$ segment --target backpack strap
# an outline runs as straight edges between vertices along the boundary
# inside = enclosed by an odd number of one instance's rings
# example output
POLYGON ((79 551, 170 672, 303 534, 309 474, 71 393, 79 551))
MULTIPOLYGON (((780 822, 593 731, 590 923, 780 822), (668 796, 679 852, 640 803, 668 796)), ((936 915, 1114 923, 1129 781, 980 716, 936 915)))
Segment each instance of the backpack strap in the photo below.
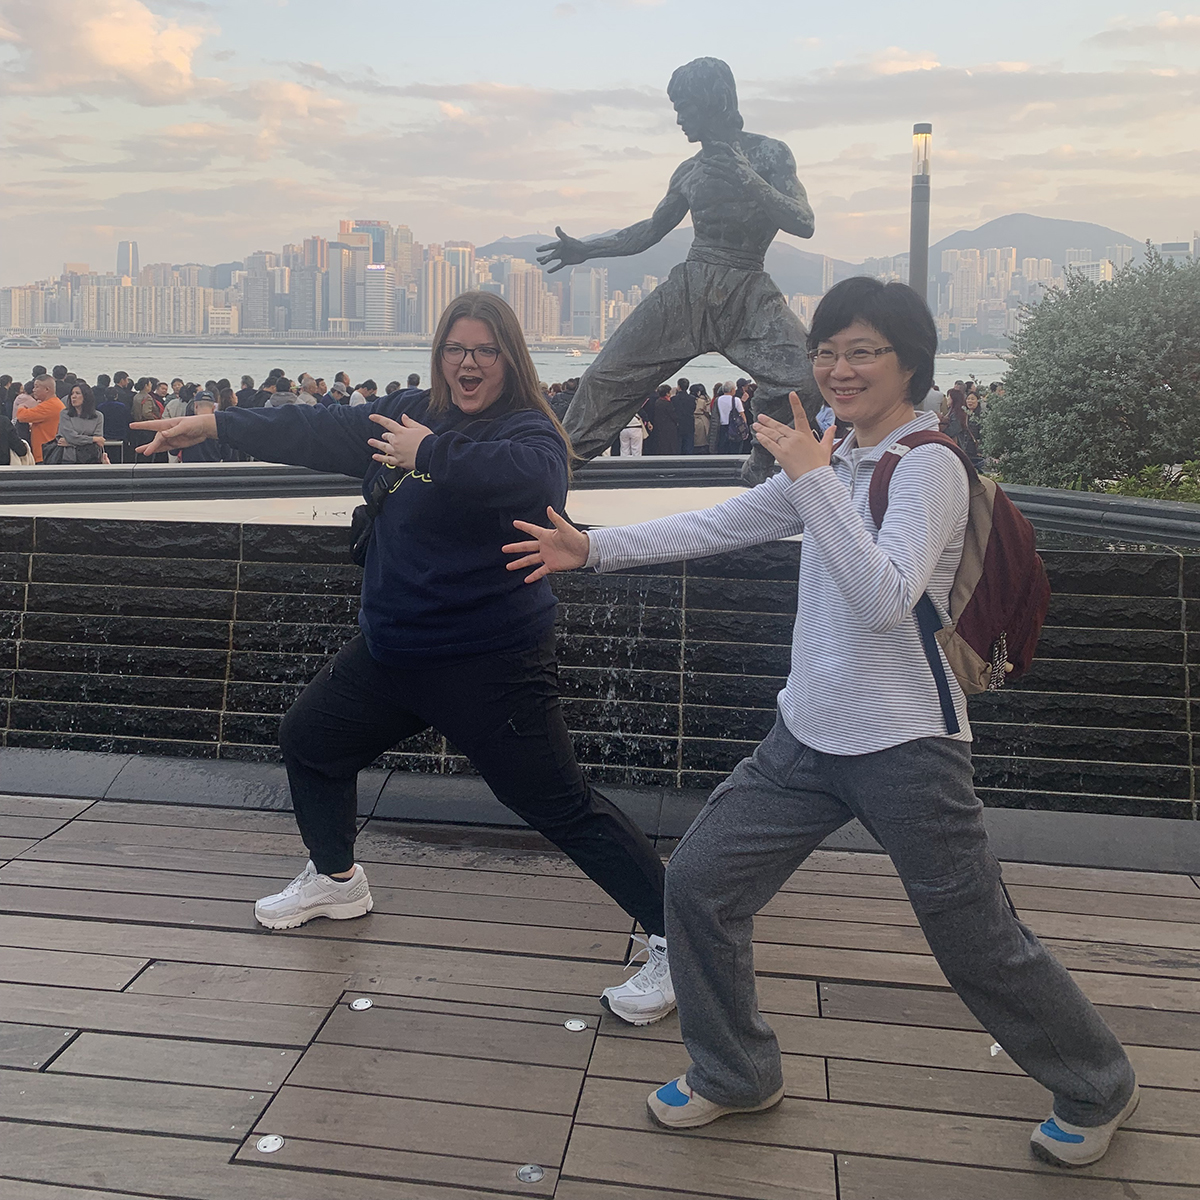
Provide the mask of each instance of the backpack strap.
MULTIPOLYGON (((912 449, 929 444, 944 445, 955 452, 966 468, 970 483, 974 482, 976 471, 968 456, 957 443, 942 433, 930 430, 913 433, 889 445, 874 467, 869 488, 869 510, 877 528, 881 528, 888 504, 890 481, 902 458, 912 449)), ((961 729, 954 706, 953 699, 936 635, 944 626, 930 596, 925 592, 914 609, 923 649, 934 679, 943 718, 949 735, 957 735, 961 729)))

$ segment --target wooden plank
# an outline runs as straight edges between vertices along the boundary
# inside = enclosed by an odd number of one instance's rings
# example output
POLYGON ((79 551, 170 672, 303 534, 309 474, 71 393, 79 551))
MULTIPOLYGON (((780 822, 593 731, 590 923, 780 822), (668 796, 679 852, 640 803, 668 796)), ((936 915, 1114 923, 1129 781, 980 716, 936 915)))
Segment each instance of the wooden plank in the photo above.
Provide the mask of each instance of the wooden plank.
POLYGON ((442 1013, 458 1016, 472 1016, 494 1021, 509 1020, 544 1023, 553 1026, 561 1025, 568 1019, 584 1019, 593 1029, 599 1026, 600 1017, 595 1013, 581 1012, 581 1008, 592 1009, 591 997, 585 1005, 574 1002, 565 1007, 553 1007, 507 1006, 495 1003, 478 1003, 464 1000, 427 997, 382 996, 367 992, 376 1006, 388 1009, 435 1014, 442 1013))
POLYGON ((1014 1200, 1198 1200, 1200 1189, 1079 1177, 1063 1172, 1049 1174, 1032 1171, 987 1169, 839 1154, 837 1158, 840 1200, 1014 1200))
MULTIPOLYGON (((784 1053, 922 1065, 937 1066, 1005 1074, 1021 1073, 1019 1068, 1006 1055, 990 1056, 993 1040, 990 1034, 838 1020, 829 1018, 771 1014, 768 1019, 784 1053)), ((606 1014, 601 1024, 601 1036, 676 1042, 679 1038, 677 1013, 650 1026, 631 1027, 606 1014)))
POLYGON ((813 980, 787 979, 760 975, 756 980, 759 1009, 764 1013, 793 1013, 799 1015, 816 1016, 820 1015, 817 998, 817 985, 813 980))
POLYGON ((316 1043, 305 1052, 299 1065, 287 1080, 290 1086, 458 1104, 464 1097, 481 1106, 572 1116, 582 1082, 583 1070, 455 1057, 434 1054, 316 1043))
POLYGON ((291 855, 302 864, 307 855, 297 832, 266 833, 156 825, 89 820, 85 816, 69 823, 56 833, 55 837, 64 844, 81 845, 118 841, 130 845, 171 847, 219 851, 235 855, 245 853, 270 853, 291 855))
MULTIPOLYGON (((730 1200, 833 1200, 836 1196, 833 1156, 771 1145, 745 1144, 655 1132, 622 1130, 576 1125, 563 1167, 563 1176, 573 1179, 645 1186, 658 1196, 677 1191, 730 1200)), ((731 1117, 752 1132, 762 1117, 731 1117)))
POLYGON ((92 806, 96 802, 88 800, 36 797, 0 794, 0 816, 27 816, 49 818, 57 818, 64 821, 74 818, 92 806))
POLYGON ((145 967, 147 959, 97 954, 41 950, 29 948, 7 948, 0 956, 0 981, 71 986, 85 985, 97 989, 119 991, 145 967))
MULTIPOLYGON (((1022 917, 1043 940, 1093 941, 1108 944, 1118 944, 1200 952, 1200 924, 1162 920, 1145 920, 1106 915, 1081 914, 1065 912, 1026 912, 1022 917)), ((1200 955, 1189 960, 1200 966, 1200 955)))
POLYGON ((331 973, 280 970, 200 964, 159 962, 152 965, 128 987, 127 992, 137 994, 205 998, 259 1003, 264 1001, 305 1006, 330 1007, 337 1002, 346 984, 345 976, 331 973))
POLYGON ((1200 1012, 1200 988, 1185 980, 1139 976, 1135 974, 1114 974, 1077 968, 1072 971, 1073 977, 1090 1000, 1097 1005, 1134 1006, 1185 1013, 1200 1012))
POLYGON ((931 955, 891 953, 882 951, 827 947, 793 946, 767 943, 755 946, 755 966, 759 974, 790 976, 812 979, 874 980, 892 983, 931 987, 948 987, 947 981, 931 955))
POLYGON ((1066 866, 1054 866, 1039 864, 1009 862, 1003 864, 1003 875, 1008 884, 1077 889, 1092 889, 1104 892, 1170 896, 1195 899, 1198 887, 1187 875, 1066 866))
MULTIPOLYGON (((89 1189, 102 1188, 154 1198, 167 1189, 174 1200, 331 1200, 332 1183, 329 1174, 265 1170, 230 1164, 228 1143, 143 1134, 77 1129, 67 1132, 55 1126, 9 1122, 0 1141, 0 1179, 14 1178, 89 1189)), ((347 1182, 341 1193, 357 1200, 483 1200, 501 1194, 440 1187, 430 1183, 379 1182, 358 1178, 347 1182)), ((259 1167, 264 1162, 251 1143, 238 1154, 259 1167)), ((333 1158, 337 1148, 320 1145, 312 1147, 333 1158)), ((279 1156, 300 1157, 290 1143, 279 1156)), ((530 1194, 551 1195, 554 1181, 547 1190, 526 1189, 530 1194)), ((88 1194, 68 1192, 68 1200, 88 1194)), ((344 1156, 351 1157, 364 1153, 356 1150, 344 1156)))
POLYGON ((268 1170, 241 1173, 267 1176, 277 1191, 265 1194, 261 1200, 319 1200, 330 1200, 332 1186, 341 1185, 333 1195, 360 1198, 363 1194, 359 1186, 374 1179, 387 1180, 388 1192, 376 1191, 371 1195, 392 1200, 485 1200, 500 1193, 552 1197, 559 1175, 557 1168, 544 1163, 545 1177, 537 1184, 525 1184, 517 1180, 515 1172, 521 1161, 493 1161, 369 1147, 341 1145, 292 1137, 265 1162, 251 1141, 237 1152, 235 1162, 270 1166, 268 1170), (292 1180, 304 1178, 307 1171, 322 1172, 310 1178, 322 1181, 325 1191, 299 1195, 292 1180), (432 1181, 449 1186, 434 1187, 432 1181))
POLYGON ((1089 970, 1181 979, 1200 980, 1200 951, 1184 949, 1170 949, 1124 942, 1099 942, 1068 940, 1043 936, 1041 939, 1057 958, 1071 971, 1084 971, 1089 970))
MULTIPOLYGON (((951 992, 822 982, 819 986, 822 1015, 833 1018, 975 1030, 982 1028, 960 999, 951 992)), ((1121 1041, 1131 1044, 1195 1050, 1200 1050, 1200 1015, 1104 1005, 1098 1010, 1121 1041)))
POLYGON ((1050 912, 1085 914, 1100 917, 1119 917, 1146 920, 1200 923, 1200 889, 1196 890, 1195 898, 1108 892, 1097 890, 1013 885, 1009 887, 1010 896, 1021 913, 1050 912))
POLYGON ((58 816, 6 815, 0 814, 0 836, 34 840, 46 837, 63 827, 70 818, 58 816))
POLYGON ((209 1138, 237 1142, 249 1131, 262 1109, 267 1095, 222 1088, 185 1086, 165 1083, 44 1073, 0 1070, 0 1119, 53 1122, 57 1124, 209 1138))
MULTIPOLYGON (((656 1087, 683 1074, 689 1064, 689 1057, 681 1042, 602 1036, 596 1042, 588 1068, 588 1076, 633 1080, 656 1087)), ((816 1057, 787 1054, 783 1056, 784 1080, 788 1095, 808 1098, 827 1099, 825 1059, 816 1057)))
POLYGON ((373 1008, 365 1012, 353 1012, 345 1005, 337 1007, 319 1033, 318 1042, 436 1054, 570 1068, 585 1068, 592 1048, 594 1030, 573 1034, 559 1023, 514 1020, 498 1021, 485 1018, 373 1008))
POLYGON ((929 957, 931 953, 922 931, 916 926, 885 925, 837 920, 810 920, 792 917, 784 918, 760 916, 754 920, 755 946, 805 946, 903 953, 929 957))
POLYGON ((565 1179, 560 1181, 558 1188, 555 1193, 555 1200, 667 1200, 668 1195, 676 1200, 684 1200, 688 1197, 700 1195, 700 1193, 689 1193, 674 1191, 668 1194, 657 1188, 649 1189, 572 1179, 565 1179))
POLYGON ((388 1008, 393 998, 422 998, 461 1001, 481 1005, 496 1005, 514 1009, 532 1009, 540 1012, 555 1011, 577 1011, 583 1006, 598 1016, 595 992, 538 991, 528 988, 497 987, 484 984, 465 984, 421 977, 406 981, 397 981, 385 990, 378 980, 357 976, 347 983, 346 991, 369 991, 376 1003, 388 1008))
POLYGON ((123 1196, 113 1192, 101 1192, 90 1189, 83 1190, 75 1188, 60 1187, 56 1185, 5 1179, 3 1194, 6 1200, 128 1200, 127 1195, 123 1196))
POLYGON ((283 1047, 307 1045, 326 1014, 326 1010, 286 1005, 172 998, 107 992, 88 989, 0 983, 0 1010, 9 1022, 45 1025, 50 1022, 85 1030, 198 1038, 241 1043, 248 1042, 283 1047))
MULTIPOLYGON (((628 931, 632 920, 589 880, 586 891, 578 881, 477 871, 439 871, 435 868, 392 867, 385 864, 371 869, 370 879, 376 912, 434 916, 475 914, 478 919, 628 931), (400 876, 405 882, 392 887, 384 881, 387 876, 400 876)), ((199 870, 196 853, 179 860, 191 870, 156 869, 148 859, 120 866, 41 860, 9 863, 0 878, 5 884, 176 897, 218 898, 252 904, 257 898, 276 892, 295 876, 295 862, 281 859, 281 869, 273 875, 215 873, 199 870)))
POLYGON ((284 812, 159 803, 100 800, 93 805, 87 817, 89 821, 102 822, 176 826, 269 833, 294 833, 296 828, 295 816, 289 811, 284 812))
POLYGON ((398 992, 412 982, 432 979, 457 984, 523 988, 534 978, 564 991, 595 995, 614 981, 614 965, 577 960, 536 958, 424 947, 395 946, 283 934, 218 931, 185 926, 162 930, 154 926, 0 914, 0 946, 22 946, 95 952, 137 952, 149 959, 322 971, 372 980, 381 992, 398 992))
POLYGON ((76 1030, 51 1027, 0 1022, 0 1067, 17 1068, 25 1070, 38 1070, 75 1035, 76 1030))
MULTIPOLYGON (((1052 1098, 1046 1090, 1027 1076, 997 1076, 971 1072, 829 1059, 828 1064, 829 1099, 835 1101, 901 1108, 1015 1118, 1038 1124, 1052 1111, 1052 1098)), ((1152 1132, 1194 1135, 1200 1124, 1200 1092, 1142 1086, 1140 1107, 1124 1128, 1152 1132)))
POLYGON ((507 1162, 558 1165, 562 1160, 571 1126, 570 1116, 462 1103, 444 1103, 397 1097, 296 1087, 289 1083, 274 1097, 258 1125, 259 1132, 274 1132, 283 1136, 338 1143, 344 1145, 452 1156, 469 1149, 471 1157, 507 1162))
MULTIPOLYGON (((452 947, 587 959, 624 963, 629 933, 619 933, 531 924, 507 924, 450 916, 455 909, 484 914, 489 906, 485 898, 465 898, 461 904, 448 895, 440 907, 446 911, 437 917, 372 914, 360 921, 320 922, 288 933, 293 938, 305 937, 452 947)), ((51 916, 82 917, 112 921, 145 921, 160 926, 202 926, 207 928, 253 931, 260 929, 250 903, 216 899, 168 897, 9 885, 0 889, 0 911, 51 916)), ((557 906, 541 902, 528 902, 543 905, 536 914, 550 919, 557 906)), ((627 928, 630 919, 623 917, 622 922, 627 928)))
POLYGON ((260 1095, 280 1087, 300 1058, 300 1050, 248 1045, 84 1032, 49 1066, 48 1072, 214 1087, 227 1087, 260 1095))
MULTIPOLYGON (((106 843, 70 845, 52 839, 39 844, 29 857, 39 863, 78 864, 130 869, 137 874, 144 872, 170 886, 163 894, 213 895, 220 889, 204 882, 204 878, 261 879, 268 889, 295 876, 304 863, 293 855, 241 853, 235 858, 225 851, 203 851, 169 847, 144 847, 106 843), (194 876, 199 881, 190 889, 187 881, 194 876)), ((587 879, 476 869, 382 863, 371 863, 369 877, 373 886, 482 895, 521 896, 533 899, 592 904, 612 903, 599 886, 587 879)), ((267 894, 255 884, 230 884, 252 889, 254 895, 267 894)), ((94 884, 66 882, 65 886, 98 886, 94 884)), ((91 877, 102 881, 102 874, 91 877)))
MULTIPOLYGON (((695 1133, 684 1132, 673 1135, 681 1143, 696 1140, 724 1141, 760 1152, 767 1145, 837 1153, 853 1153, 928 1160, 1012 1170, 1026 1167, 1031 1161, 1029 1148, 1030 1124, 1025 1121, 787 1098, 772 1112, 719 1121, 695 1133)), ((1104 1159, 1073 1174, 1083 1177, 1190 1185, 1200 1178, 1200 1138, 1121 1130, 1104 1159)), ((585 1083, 577 1115, 578 1125, 601 1125, 630 1136, 653 1127, 645 1107, 644 1084, 589 1078, 585 1083)), ((1061 1170, 1034 1162, 1034 1169, 1051 1176, 1061 1170)))
POLYGON ((9 859, 13 859, 29 850, 38 844, 35 840, 24 838, 0 837, 0 863, 9 859))
POLYGON ((913 927, 917 927, 916 915, 907 899, 886 899, 841 895, 824 895, 814 891, 802 892, 779 892, 755 918, 756 933, 760 936, 760 923, 767 919, 823 920, 913 927))

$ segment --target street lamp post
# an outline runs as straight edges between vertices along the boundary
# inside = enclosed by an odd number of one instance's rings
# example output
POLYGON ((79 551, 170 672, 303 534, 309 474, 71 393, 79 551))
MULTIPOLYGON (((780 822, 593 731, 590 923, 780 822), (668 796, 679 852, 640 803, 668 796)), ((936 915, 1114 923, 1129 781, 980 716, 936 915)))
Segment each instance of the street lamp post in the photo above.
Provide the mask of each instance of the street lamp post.
POLYGON ((909 285, 928 302, 930 185, 930 156, 932 129, 931 123, 916 123, 913 128, 912 180, 909 260, 909 285))

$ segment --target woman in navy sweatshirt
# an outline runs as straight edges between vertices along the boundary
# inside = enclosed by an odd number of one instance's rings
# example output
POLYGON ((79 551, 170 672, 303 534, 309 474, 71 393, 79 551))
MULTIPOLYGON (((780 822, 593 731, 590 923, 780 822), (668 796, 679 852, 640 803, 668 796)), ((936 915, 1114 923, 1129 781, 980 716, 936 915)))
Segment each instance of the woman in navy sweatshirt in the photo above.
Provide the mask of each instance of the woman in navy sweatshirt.
POLYGON ((643 926, 648 936, 648 961, 636 975, 603 993, 604 1006, 631 1023, 646 1025, 675 1007, 664 941, 663 866, 651 844, 621 811, 586 783, 575 759, 559 703, 554 628, 556 600, 547 581, 529 586, 507 569, 502 547, 517 520, 539 521, 549 506, 561 512, 565 505, 571 453, 567 437, 544 399, 516 315, 491 293, 466 293, 450 304, 440 321, 433 343, 431 391, 401 390, 362 407, 317 406, 241 409, 140 424, 157 435, 141 454, 176 451, 213 437, 256 458, 361 477, 368 505, 378 511, 366 542, 358 635, 310 683, 285 717, 279 734, 297 821, 311 860, 284 891, 258 901, 255 917, 270 929, 294 928, 320 915, 340 919, 365 915, 373 905, 365 873, 355 860, 357 773, 389 748, 431 726, 467 756, 500 800, 561 849, 643 926))

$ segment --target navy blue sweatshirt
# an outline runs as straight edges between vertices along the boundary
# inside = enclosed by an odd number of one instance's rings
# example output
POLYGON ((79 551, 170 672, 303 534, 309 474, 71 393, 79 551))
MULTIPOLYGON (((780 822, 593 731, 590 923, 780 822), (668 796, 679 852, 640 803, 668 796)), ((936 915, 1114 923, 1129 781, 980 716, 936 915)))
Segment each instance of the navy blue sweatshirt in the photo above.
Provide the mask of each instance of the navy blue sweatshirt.
POLYGON ((552 627, 556 600, 546 578, 527 586, 522 572, 508 572, 501 546, 517 536, 513 519, 546 524, 546 506, 564 510, 568 477, 567 450, 561 437, 545 414, 531 410, 508 411, 502 400, 475 418, 454 407, 440 418, 428 418, 429 392, 410 389, 356 407, 299 406, 242 410, 239 406, 217 414, 218 438, 255 458, 361 477, 366 498, 382 471, 391 487, 376 522, 366 561, 358 622, 374 659, 390 666, 419 666, 445 659, 532 646, 552 627), (414 471, 393 470, 373 461, 368 439, 383 432, 368 416, 374 411, 398 421, 403 413, 435 431, 419 445, 414 471))

